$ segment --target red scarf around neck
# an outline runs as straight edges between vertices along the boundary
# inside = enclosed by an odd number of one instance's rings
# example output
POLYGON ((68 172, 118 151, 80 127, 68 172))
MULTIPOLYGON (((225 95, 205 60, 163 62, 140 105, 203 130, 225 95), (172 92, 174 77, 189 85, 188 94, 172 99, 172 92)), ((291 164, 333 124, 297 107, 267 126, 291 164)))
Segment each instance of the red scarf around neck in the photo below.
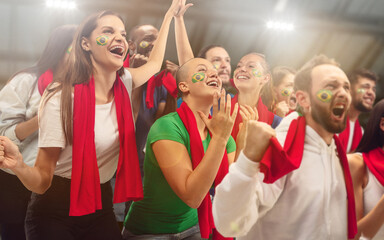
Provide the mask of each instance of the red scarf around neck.
POLYGON ((177 92, 178 92, 176 84, 176 81, 170 72, 163 70, 158 74, 153 76, 148 80, 147 85, 146 101, 146 105, 148 109, 153 108, 154 104, 154 94, 155 88, 164 85, 170 95, 171 94, 175 99, 177 96, 177 92))
MULTIPOLYGON (((350 152, 352 152, 356 149, 360 142, 362 138, 363 133, 358 119, 355 121, 355 125, 354 127, 352 143, 351 147, 350 152)), ((339 138, 343 146, 345 151, 347 151, 348 144, 349 140, 350 128, 350 124, 349 117, 347 117, 347 124, 345 130, 339 134, 339 138)))
MULTIPOLYGON (((69 216, 79 216, 92 213, 102 208, 99 171, 97 163, 95 144, 94 139, 95 109, 95 91, 94 78, 92 77, 88 83, 75 85, 74 90, 73 129, 72 172, 69 216)), ((118 74, 116 74, 116 80, 113 87, 119 133, 120 147, 116 178, 116 182, 114 196, 114 203, 123 202, 131 200, 139 200, 143 198, 143 191, 137 153, 134 127, 130 99, 128 93, 118 74)))
POLYGON ((383 187, 384 185, 384 152, 382 148, 378 147, 366 153, 363 153, 363 157, 364 161, 368 168, 374 175, 381 184, 383 187))
MULTIPOLYGON (((257 109, 259 118, 258 121, 264 122, 270 125, 272 125, 274 118, 274 114, 268 110, 267 106, 264 105, 260 96, 256 107, 257 109)), ((239 126, 241 122, 242 124, 242 118, 240 114, 238 113, 235 121, 233 129, 231 134, 232 136, 235 140, 237 139, 237 135, 239 131, 239 126)), ((234 107, 237 102, 238 104, 238 95, 235 95, 232 99, 231 108, 231 112, 233 112, 234 107)), ((237 111, 240 111, 240 107, 239 110, 237 111)))
POLYGON ((53 78, 53 74, 51 69, 49 69, 41 75, 40 76, 38 80, 38 89, 41 96, 42 96, 47 86, 52 82, 53 78))
MULTIPOLYGON (((194 114, 184 101, 177 110, 178 114, 189 134, 190 140, 190 147, 193 169, 195 169, 201 161, 205 153, 200 135, 197 127, 197 123, 194 114)), ((209 238, 210 233, 213 233, 213 239, 225 239, 216 230, 214 224, 212 213, 212 205, 209 193, 208 192, 198 209, 198 213, 199 225, 202 238, 209 238)), ((227 152, 225 151, 222 161, 214 182, 215 187, 219 184, 228 172, 228 168, 229 166, 227 152)))
MULTIPOLYGON (((269 146, 260 163, 260 171, 264 173, 264 183, 272 183, 283 176, 291 172, 299 167, 301 163, 304 149, 305 133, 306 123, 304 117, 300 117, 292 121, 289 127, 283 149, 275 137, 271 138, 269 146)), ((357 232, 357 227, 354 196, 353 185, 348 163, 345 151, 338 137, 334 134, 334 139, 337 149, 337 153, 341 163, 343 170, 347 194, 348 220, 348 238, 354 238, 357 232)))

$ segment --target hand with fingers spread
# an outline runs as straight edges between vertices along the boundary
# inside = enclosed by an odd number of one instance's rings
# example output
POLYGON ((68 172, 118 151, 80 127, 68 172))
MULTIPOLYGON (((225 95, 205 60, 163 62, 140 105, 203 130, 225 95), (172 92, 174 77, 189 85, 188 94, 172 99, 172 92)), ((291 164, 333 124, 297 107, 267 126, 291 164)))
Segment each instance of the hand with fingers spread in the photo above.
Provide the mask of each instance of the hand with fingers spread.
POLYGON ((22 155, 19 151, 18 147, 10 140, 6 137, 2 136, 0 136, 0 168, 2 168, 13 169, 22 165, 23 161, 22 155))
POLYGON ((256 162, 260 162, 262 158, 270 143, 270 139, 276 135, 274 129, 269 125, 263 122, 259 122, 254 120, 248 120, 247 123, 247 129, 245 139, 245 146, 243 151, 246 157, 256 162))
POLYGON ((218 93, 215 94, 213 100, 213 105, 212 118, 210 119, 203 113, 199 111, 198 113, 212 135, 212 138, 216 137, 224 139, 226 141, 228 141, 230 135, 235 121, 238 110, 238 104, 235 105, 233 112, 231 116, 231 98, 229 94, 225 97, 225 91, 226 90, 222 89, 221 94, 220 105, 218 102, 218 93))
POLYGON ((278 103, 275 106, 275 111, 276 115, 277 115, 283 118, 287 115, 290 109, 289 106, 286 101, 282 101, 278 103))
POLYGON ((147 63, 148 59, 148 57, 144 55, 136 53, 131 56, 130 55, 129 63, 130 68, 136 68, 141 66, 147 63))
POLYGON ((188 8, 194 5, 192 3, 186 4, 186 0, 182 0, 181 3, 180 8, 178 12, 174 17, 183 17, 183 16, 188 8))

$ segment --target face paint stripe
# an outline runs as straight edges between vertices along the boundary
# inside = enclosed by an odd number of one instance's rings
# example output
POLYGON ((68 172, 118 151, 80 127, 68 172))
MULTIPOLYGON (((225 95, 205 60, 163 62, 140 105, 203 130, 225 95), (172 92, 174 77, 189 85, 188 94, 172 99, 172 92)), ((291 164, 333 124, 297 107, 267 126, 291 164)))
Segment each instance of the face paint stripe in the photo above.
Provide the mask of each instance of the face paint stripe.
POLYGON ((145 41, 141 41, 139 44, 140 47, 143 48, 147 48, 149 46, 149 42, 145 41))
POLYGON ((357 91, 357 93, 362 93, 363 94, 367 91, 363 88, 358 88, 357 91))
POLYGON ((202 81, 205 79, 205 74, 203 73, 195 73, 192 77, 192 82, 194 83, 202 81))
POLYGON ((329 102, 331 99, 333 94, 332 93, 330 90, 322 89, 323 90, 319 90, 316 95, 319 100, 323 102, 329 102))
POLYGON ((281 95, 285 97, 290 96, 292 92, 292 89, 288 88, 285 88, 281 90, 281 95))
POLYGON ((102 46, 106 45, 109 39, 109 37, 105 35, 102 35, 96 38, 96 40, 97 44, 101 46, 102 46))
POLYGON ((256 77, 262 77, 262 76, 261 72, 257 69, 253 69, 252 72, 252 74, 256 77))

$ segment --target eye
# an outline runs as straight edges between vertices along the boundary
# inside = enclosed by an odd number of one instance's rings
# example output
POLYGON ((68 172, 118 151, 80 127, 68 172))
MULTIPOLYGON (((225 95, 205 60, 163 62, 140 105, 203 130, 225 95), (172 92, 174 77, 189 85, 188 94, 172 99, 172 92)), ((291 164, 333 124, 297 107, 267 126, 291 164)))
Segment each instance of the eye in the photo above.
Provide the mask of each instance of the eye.
POLYGON ((114 32, 112 30, 108 29, 104 30, 103 33, 113 34, 112 33, 114 32))
POLYGON ((328 89, 332 90, 336 88, 337 87, 333 84, 329 84, 324 87, 327 89, 328 89))
POLYGON ((124 34, 120 34, 125 38, 127 37, 127 34, 126 33, 122 33, 124 34))
POLYGON ((349 85, 345 85, 344 88, 348 93, 350 90, 350 86, 349 85))

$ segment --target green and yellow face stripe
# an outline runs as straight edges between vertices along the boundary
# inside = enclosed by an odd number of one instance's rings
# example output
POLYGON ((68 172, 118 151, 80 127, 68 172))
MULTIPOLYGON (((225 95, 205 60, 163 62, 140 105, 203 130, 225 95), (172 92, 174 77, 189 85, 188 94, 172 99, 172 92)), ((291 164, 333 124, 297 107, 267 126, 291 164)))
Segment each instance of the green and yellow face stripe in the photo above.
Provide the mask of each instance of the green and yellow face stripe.
POLYGON ((141 41, 139 44, 140 47, 143 48, 147 48, 149 46, 149 42, 145 41, 141 41))
POLYGON ((330 90, 322 89, 323 90, 319 90, 316 95, 319 100, 323 102, 330 102, 330 101, 332 98, 333 93, 330 90))
POLYGON ((363 88, 358 88, 357 91, 357 93, 363 94, 367 91, 363 88))
POLYGON ((72 49, 72 45, 70 45, 67 49, 66 53, 69 54, 71 53, 72 49))
POLYGON ((281 95, 285 97, 290 96, 292 92, 292 89, 290 88, 283 88, 281 91, 281 95))
POLYGON ((107 44, 109 39, 109 37, 105 35, 102 35, 96 38, 96 40, 97 44, 101 46, 103 46, 107 44))
POLYGON ((195 73, 192 77, 192 82, 194 83, 202 81, 205 79, 205 74, 203 73, 195 73))

